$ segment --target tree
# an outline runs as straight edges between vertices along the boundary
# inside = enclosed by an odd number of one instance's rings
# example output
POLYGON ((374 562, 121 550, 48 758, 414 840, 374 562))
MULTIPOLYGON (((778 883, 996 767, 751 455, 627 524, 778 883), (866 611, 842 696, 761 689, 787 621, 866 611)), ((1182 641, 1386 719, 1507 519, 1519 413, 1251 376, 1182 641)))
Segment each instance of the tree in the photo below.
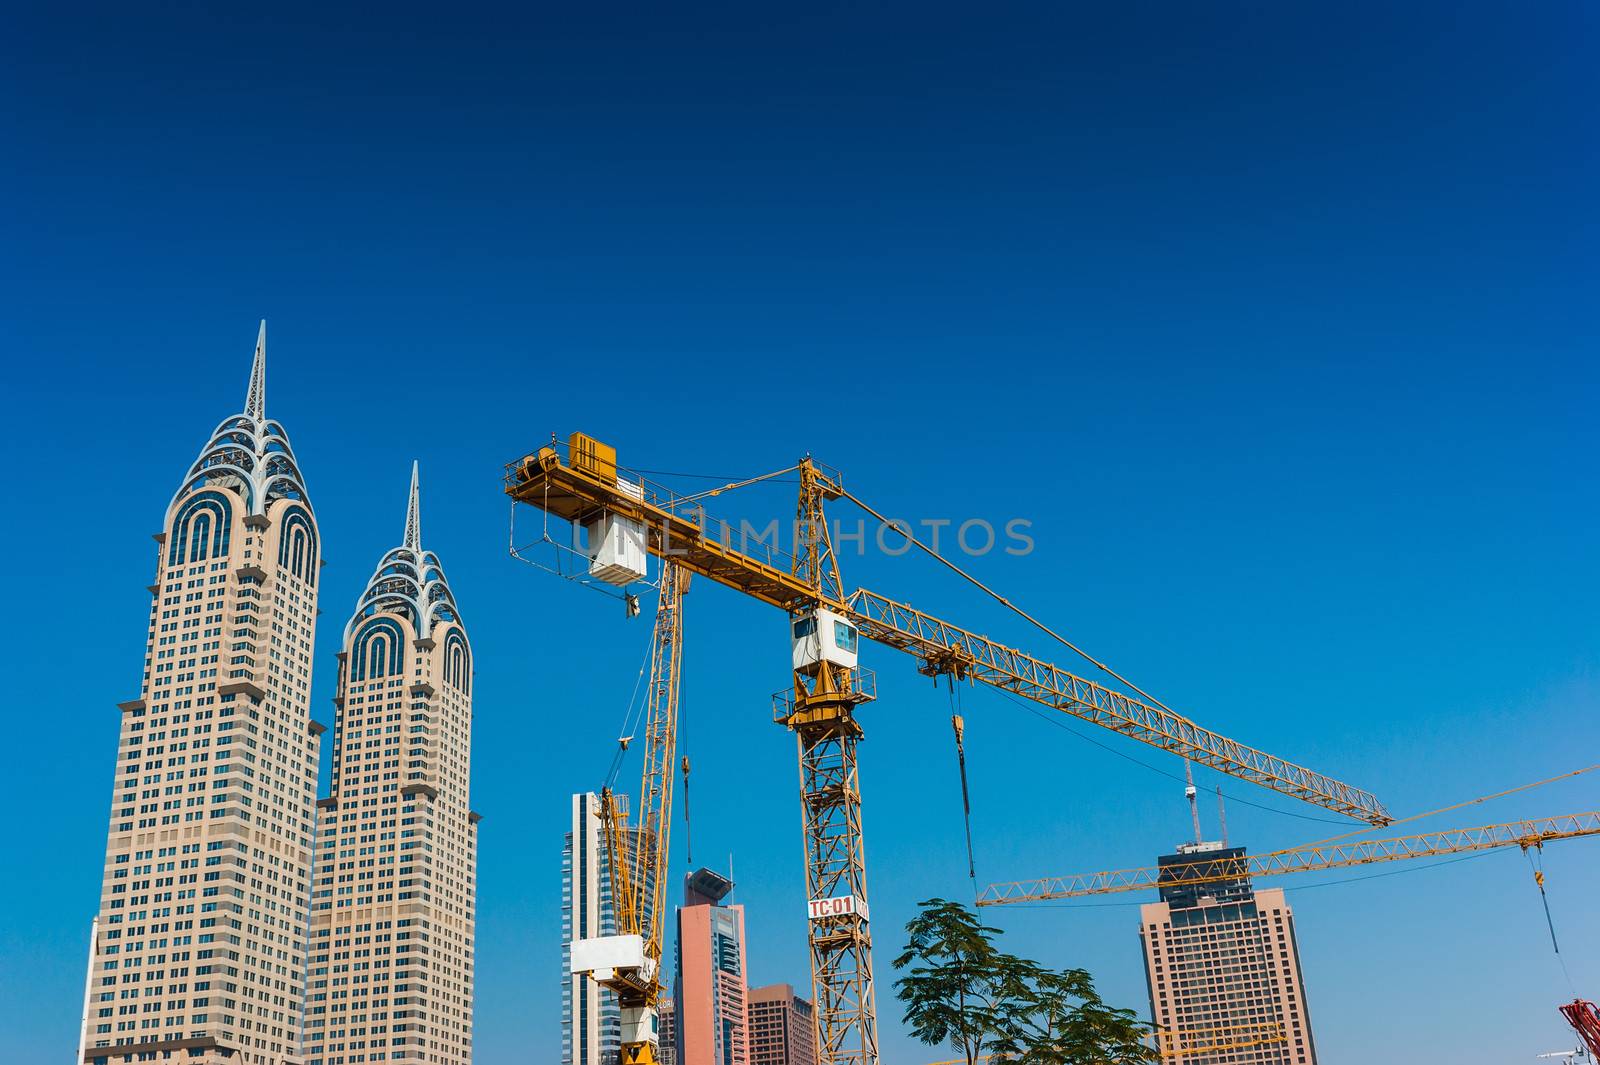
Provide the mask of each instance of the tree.
POLYGON ((1004 960, 992 942, 999 930, 981 925, 973 914, 960 904, 937 898, 921 902, 921 912, 907 924, 908 942, 904 952, 893 963, 895 970, 905 970, 907 974, 896 981, 897 996, 905 1005, 904 1019, 917 1039, 929 1046, 950 1044, 972 1065, 998 1037, 1001 1019, 996 1006, 1004 960))
POLYGON ((1007 998, 1012 1012, 1007 1016, 1006 1033, 991 1060, 1019 1065, 1140 1065, 1161 1060, 1158 1054, 1141 1040, 1151 1029, 1137 1020, 1134 1011, 1107 1006, 1095 991, 1090 973, 1080 968, 1058 972, 1035 967, 1024 978, 1025 986, 1007 998))
POLYGON ((1159 1061, 1159 1055, 1139 1041, 1149 1031, 1130 1011, 1107 1006, 1096 993, 1089 973, 1079 968, 1056 972, 1000 950, 994 942, 1000 931, 980 924, 965 906, 939 898, 922 902, 921 911, 906 927, 910 941, 893 966, 907 974, 896 981, 897 996, 905 1005, 905 1019, 915 1037, 927 1045, 950 1044, 972 1065, 987 1051, 992 1062, 1019 1065, 1138 1065, 1159 1061))

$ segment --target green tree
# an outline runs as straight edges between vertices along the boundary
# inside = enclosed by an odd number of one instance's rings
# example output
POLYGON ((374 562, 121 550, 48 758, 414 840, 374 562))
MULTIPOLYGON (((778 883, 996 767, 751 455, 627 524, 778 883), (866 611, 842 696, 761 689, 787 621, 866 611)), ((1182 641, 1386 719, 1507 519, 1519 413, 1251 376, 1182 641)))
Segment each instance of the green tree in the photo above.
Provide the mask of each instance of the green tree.
POLYGON ((1159 1055, 1141 1040, 1151 1030, 1130 1010, 1114 1008, 1104 1003, 1094 988, 1090 974, 1081 968, 1058 972, 1031 966, 1031 971, 1024 971, 1018 989, 1007 995, 1008 1013, 1005 1029, 992 1060, 1023 1065, 1142 1065, 1160 1061, 1159 1055))
POLYGON ((1019 1065, 1139 1065, 1159 1061, 1159 1056, 1140 1040, 1149 1031, 1132 1012, 1107 1006, 1095 992, 1090 974, 1080 968, 1057 972, 1000 950, 995 944, 999 930, 982 925, 965 906, 939 898, 922 902, 921 911, 906 927, 910 941, 893 966, 905 974, 896 981, 897 996, 905 1005, 905 1020, 915 1037, 928 1046, 949 1044, 972 1065, 987 1052, 992 1062, 1019 1065))
POLYGON ((982 925, 964 905, 937 898, 921 902, 921 912, 907 924, 908 944, 892 965, 906 974, 896 981, 896 995, 905 1005, 904 1018, 915 1038, 929 1046, 949 1044, 971 1065, 999 1038, 1003 1018, 998 1009, 1004 958, 992 942, 999 930, 982 925))

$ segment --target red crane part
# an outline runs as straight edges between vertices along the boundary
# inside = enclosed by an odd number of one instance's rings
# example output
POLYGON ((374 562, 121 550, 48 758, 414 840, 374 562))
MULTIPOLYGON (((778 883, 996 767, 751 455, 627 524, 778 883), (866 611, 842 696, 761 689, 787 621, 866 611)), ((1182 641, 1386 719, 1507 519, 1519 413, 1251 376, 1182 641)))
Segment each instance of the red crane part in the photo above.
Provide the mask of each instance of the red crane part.
POLYGON ((1571 1003, 1560 1006, 1560 1011, 1580 1036, 1595 1060, 1600 1061, 1600 1012, 1594 1003, 1582 1000, 1575 1000, 1571 1003))

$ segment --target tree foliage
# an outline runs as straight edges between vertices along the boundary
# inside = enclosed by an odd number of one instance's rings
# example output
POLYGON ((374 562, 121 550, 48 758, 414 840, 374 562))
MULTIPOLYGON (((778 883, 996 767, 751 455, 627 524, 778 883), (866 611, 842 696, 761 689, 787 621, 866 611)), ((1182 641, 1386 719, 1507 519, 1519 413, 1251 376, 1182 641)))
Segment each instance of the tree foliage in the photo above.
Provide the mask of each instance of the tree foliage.
POLYGON ((919 914, 906 926, 909 941, 893 967, 902 973, 895 986, 913 1036, 926 1045, 950 1045, 971 1065, 987 1053, 991 1062, 1018 1065, 1141 1065, 1161 1060, 1142 1040, 1149 1030, 1132 1011, 1107 1006, 1095 991, 1090 973, 1080 968, 1056 972, 997 948, 998 930, 981 924, 966 906, 938 898, 921 902, 919 914))

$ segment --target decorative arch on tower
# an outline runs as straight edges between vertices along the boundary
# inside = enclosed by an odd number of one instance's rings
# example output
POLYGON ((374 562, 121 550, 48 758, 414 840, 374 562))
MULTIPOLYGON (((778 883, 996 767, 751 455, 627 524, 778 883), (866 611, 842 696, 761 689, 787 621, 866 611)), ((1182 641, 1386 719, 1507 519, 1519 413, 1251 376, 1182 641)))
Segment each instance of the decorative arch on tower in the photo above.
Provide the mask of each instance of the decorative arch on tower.
MULTIPOLYGON (((410 622, 418 639, 430 639, 437 628, 447 624, 463 630, 453 595, 438 556, 421 548, 420 501, 416 467, 414 463, 403 543, 383 556, 359 599, 352 617, 345 630, 346 644, 366 619, 388 614, 403 616, 410 622)), ((470 682, 470 655, 462 630, 454 634, 462 643, 463 682, 459 690, 466 691, 470 682)))
POLYGON ((315 585, 318 566, 317 535, 315 525, 308 510, 297 501, 280 510, 279 521, 278 560, 280 568, 297 576, 310 585, 315 585))
POLYGON ((173 519, 168 549, 168 565, 176 565, 224 556, 228 553, 232 527, 232 505, 225 494, 217 491, 202 491, 186 500, 173 519))
POLYGON ((265 516, 269 505, 276 499, 288 499, 310 507, 303 478, 287 434, 280 423, 265 416, 265 322, 258 337, 245 411, 223 420, 214 430, 175 493, 169 509, 185 496, 205 488, 227 489, 243 500, 247 515, 265 516))
POLYGON ((402 547, 386 553, 375 570, 358 602, 357 608, 346 630, 346 639, 363 619, 385 613, 401 614, 410 620, 419 638, 428 638, 437 626, 448 623, 461 624, 455 601, 439 561, 433 553, 402 547))
POLYGON ((401 625, 393 618, 380 616, 369 620, 357 632, 350 654, 350 679, 356 682, 380 679, 402 673, 406 662, 406 634, 401 625))
POLYGON ((446 636, 443 647, 443 674, 445 682, 464 695, 471 696, 471 652, 464 635, 459 628, 452 627, 446 636))

